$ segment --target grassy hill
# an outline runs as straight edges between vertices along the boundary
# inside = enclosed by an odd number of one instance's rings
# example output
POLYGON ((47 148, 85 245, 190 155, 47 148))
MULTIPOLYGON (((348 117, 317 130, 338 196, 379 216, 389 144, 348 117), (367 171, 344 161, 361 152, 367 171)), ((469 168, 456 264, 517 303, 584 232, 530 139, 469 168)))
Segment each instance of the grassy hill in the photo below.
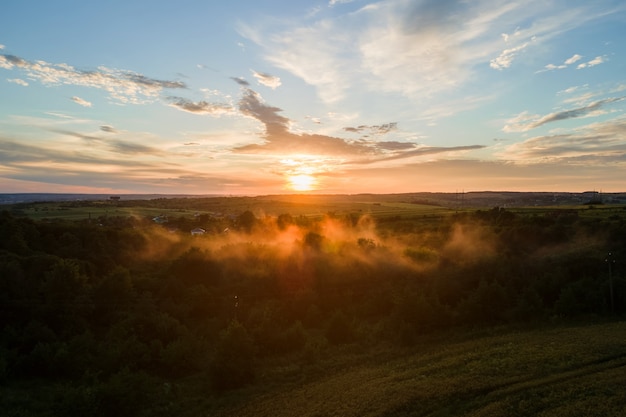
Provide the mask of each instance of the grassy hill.
POLYGON ((409 348, 381 347, 370 351, 356 352, 349 347, 328 352, 315 365, 296 361, 268 368, 253 387, 218 396, 205 396, 197 390, 197 381, 189 381, 180 387, 186 399, 181 405, 180 416, 211 415, 256 416, 564 416, 619 416, 626 412, 626 322, 512 331, 503 329, 432 336, 409 348))

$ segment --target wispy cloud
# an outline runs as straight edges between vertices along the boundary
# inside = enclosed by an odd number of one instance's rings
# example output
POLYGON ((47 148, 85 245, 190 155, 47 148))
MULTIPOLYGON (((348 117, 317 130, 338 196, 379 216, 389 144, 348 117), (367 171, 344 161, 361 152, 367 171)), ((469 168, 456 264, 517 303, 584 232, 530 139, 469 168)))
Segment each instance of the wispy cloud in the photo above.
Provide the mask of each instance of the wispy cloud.
POLYGON ((573 64, 583 58, 582 57, 582 56, 578 54, 574 54, 573 56, 566 60, 565 60, 564 64, 569 65, 573 64))
MULTIPOLYGON (((55 190, 68 189, 72 187, 88 187, 90 193, 98 189, 145 193, 156 192, 185 193, 197 193, 199 189, 222 190, 226 192, 249 189, 267 185, 267 179, 250 176, 246 178, 235 177, 226 173, 216 175, 197 170, 185 165, 165 163, 163 159, 156 158, 152 159, 140 158, 141 152, 127 152, 127 158, 114 153, 108 156, 82 150, 60 148, 43 145, 29 145, 0 136, 0 165, 4 168, 3 177, 6 182, 15 181, 27 181, 54 184, 55 190)), ((171 157, 165 154, 160 157, 171 157)))
POLYGON ((58 129, 50 129, 50 131, 56 133, 81 139, 90 146, 99 146, 106 150, 118 154, 131 155, 164 155, 163 151, 157 148, 123 140, 113 140, 90 134, 86 134, 74 131, 58 129))
POLYGON ((29 84, 25 80, 17 78, 13 79, 7 79, 8 83, 9 82, 23 86, 28 86, 29 84))
POLYGON ((71 99, 71 100, 80 105, 84 107, 92 107, 92 103, 79 97, 75 96, 74 95, 71 99))
POLYGON ((522 44, 508 49, 503 50, 498 57, 490 61, 490 67, 497 70, 502 70, 510 67, 515 57, 526 48, 530 45, 530 42, 526 42, 522 44))
POLYGON ((614 97, 596 101, 584 106, 573 109, 555 112, 543 116, 535 115, 530 115, 526 111, 507 121, 503 129, 506 132, 524 132, 552 122, 569 119, 597 115, 601 108, 608 104, 623 101, 626 97, 614 97))
POLYGON ((325 18, 306 25, 274 25, 270 31, 243 24, 239 26, 239 33, 263 47, 269 62, 293 74, 316 88, 320 98, 327 102, 337 102, 346 98, 355 87, 372 91, 399 93, 416 101, 465 86, 484 65, 500 70, 510 68, 523 54, 528 55, 550 39, 589 22, 606 12, 594 12, 591 5, 578 5, 562 11, 559 5, 543 1, 518 2, 478 0, 474 2, 425 0, 417 2, 390 0, 371 4, 336 18, 325 18))
POLYGON ((622 118, 606 122, 587 125, 570 133, 535 137, 512 145, 499 155, 503 159, 525 163, 545 162, 551 160, 566 160, 573 164, 592 164, 617 163, 624 165, 626 160, 626 119, 622 118))
POLYGON ((577 62, 584 57, 578 54, 574 54, 573 56, 567 59, 561 64, 557 65, 553 64, 547 64, 544 68, 543 70, 537 71, 538 73, 548 71, 556 70, 560 69, 564 69, 573 64, 577 62))
POLYGON ((201 114, 217 116, 232 114, 236 111, 230 104, 224 103, 211 103, 204 101, 194 102, 184 98, 178 97, 171 97, 168 99, 170 102, 170 106, 186 112, 197 114, 201 114))
POLYGON ((607 61, 605 56, 598 56, 594 58, 594 59, 587 62, 582 63, 577 66, 577 69, 580 69, 592 67, 599 65, 607 61))
POLYGON ((64 63, 58 64, 49 63, 44 61, 29 61, 13 55, 0 54, 0 68, 21 71, 25 73, 29 79, 36 80, 45 85, 56 85, 67 84, 100 89, 108 92, 111 97, 123 103, 142 103, 148 100, 153 100, 165 89, 183 89, 187 86, 183 82, 177 81, 158 80, 130 71, 113 69, 101 66, 96 70, 80 70, 70 65, 64 63))
POLYGON ((252 70, 253 75, 257 80, 261 84, 270 88, 275 89, 281 85, 281 81, 279 77, 270 75, 270 74, 258 72, 252 70))

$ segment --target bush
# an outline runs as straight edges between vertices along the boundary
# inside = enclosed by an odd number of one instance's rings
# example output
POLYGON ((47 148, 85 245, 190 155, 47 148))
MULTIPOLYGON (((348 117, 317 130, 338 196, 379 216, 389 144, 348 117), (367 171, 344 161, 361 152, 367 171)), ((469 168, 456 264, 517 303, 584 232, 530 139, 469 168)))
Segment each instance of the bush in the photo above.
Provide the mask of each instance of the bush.
POLYGON ((215 388, 221 390, 239 388, 254 381, 254 345, 252 339, 243 325, 234 319, 230 324, 220 335, 210 372, 215 388))
POLYGON ((353 342, 355 339, 355 332, 352 324, 344 313, 340 312, 336 312, 331 319, 328 327, 326 331, 326 336, 329 342, 333 344, 345 344, 353 342))

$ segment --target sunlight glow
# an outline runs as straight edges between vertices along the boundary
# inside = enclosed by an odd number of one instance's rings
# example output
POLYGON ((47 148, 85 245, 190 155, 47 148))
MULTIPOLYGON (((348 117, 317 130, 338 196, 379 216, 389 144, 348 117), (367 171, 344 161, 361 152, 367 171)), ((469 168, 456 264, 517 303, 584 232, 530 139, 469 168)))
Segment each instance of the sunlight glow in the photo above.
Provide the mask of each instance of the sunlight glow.
POLYGON ((315 177, 305 174, 299 174, 297 175, 293 175, 288 178, 289 182, 289 187, 295 191, 309 191, 313 189, 316 183, 315 177))

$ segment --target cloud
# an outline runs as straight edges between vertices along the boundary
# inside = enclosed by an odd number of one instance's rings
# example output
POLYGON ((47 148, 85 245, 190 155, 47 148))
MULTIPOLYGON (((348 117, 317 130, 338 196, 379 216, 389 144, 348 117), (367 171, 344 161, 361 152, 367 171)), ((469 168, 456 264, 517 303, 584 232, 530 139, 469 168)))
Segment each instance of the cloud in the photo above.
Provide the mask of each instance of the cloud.
POLYGON ((579 86, 573 86, 568 88, 557 92, 557 94, 569 94, 573 93, 577 91, 582 87, 579 86))
POLYGON ((26 67, 28 62, 16 56, 12 55, 8 55, 0 54, 0 68, 8 69, 12 69, 17 66, 18 67, 26 67))
POLYGON ((592 67, 599 65, 605 62, 606 62, 606 57, 602 56, 598 56, 595 58, 587 62, 579 64, 576 69, 580 69, 592 67))
POLYGON ((89 146, 99 146, 107 150, 117 154, 132 155, 164 155, 164 152, 159 149, 152 147, 127 141, 119 140, 112 140, 93 135, 85 134, 73 131, 60 129, 47 129, 50 131, 56 133, 81 139, 89 144, 89 146))
POLYGON ((113 126, 107 125, 102 125, 101 127, 100 125, 100 130, 107 133, 118 133, 118 132, 113 126))
POLYGON ((28 82, 25 81, 21 79, 17 78, 15 79, 7 79, 7 81, 23 86, 27 86, 29 85, 28 82))
POLYGON ((131 103, 138 104, 153 100, 165 89, 183 89, 187 86, 182 82, 153 79, 134 72, 107 68, 102 66, 95 70, 79 70, 67 64, 54 64, 43 61, 29 61, 13 55, 0 54, 0 68, 23 71, 31 79, 37 80, 45 85, 56 85, 67 84, 100 89, 105 91, 113 98, 123 103, 131 103))
MULTIPOLYGON (((280 115, 281 109, 266 104, 258 93, 248 88, 244 88, 243 94, 239 102, 239 109, 242 114, 257 120, 265 126, 265 132, 262 136, 264 142, 260 144, 252 144, 240 146, 232 150, 237 153, 257 153, 283 155, 293 154, 298 155, 315 155, 341 157, 344 164, 355 163, 359 164, 380 162, 442 153, 463 151, 484 148, 478 145, 455 147, 428 147, 408 142, 386 141, 381 142, 361 139, 353 141, 325 135, 315 134, 296 134, 290 131, 291 121, 286 117, 280 115)), ((352 129, 373 131, 383 134, 396 129, 396 122, 373 126, 362 126, 352 129)))
POLYGON ((368 4, 358 9, 311 21, 268 25, 264 28, 242 24, 238 26, 239 33, 262 47, 268 62, 296 76, 316 88, 318 96, 327 103, 335 103, 348 98, 353 91, 366 91, 399 93, 417 103, 463 86, 475 79, 477 71, 486 65, 499 70, 509 68, 522 54, 529 55, 534 48, 556 36, 585 24, 603 15, 604 11, 593 11, 593 5, 584 4, 564 9, 557 4, 543 1, 518 2, 498 1, 424 0, 420 1, 390 0, 368 4), (517 28, 510 34, 510 28, 517 28))
POLYGON ((397 129, 397 122, 385 123, 387 124, 369 126, 365 125, 361 125, 357 127, 346 127, 342 129, 348 132, 359 133, 364 132, 368 134, 381 135, 386 134, 397 129))
POLYGON ((593 102, 588 105, 573 109, 548 114, 544 116, 529 115, 526 111, 517 116, 509 120, 502 130, 506 132, 524 132, 552 122, 574 118, 578 118, 595 115, 599 110, 607 104, 623 101, 626 97, 614 97, 593 102))
POLYGON ((396 151, 400 150, 415 149, 416 145, 417 144, 409 142, 389 141, 377 141, 377 145, 380 149, 396 151))
POLYGON ((447 154, 452 153, 465 152, 473 150, 478 150, 486 147, 483 145, 470 145, 466 146, 443 147, 425 146, 420 146, 418 147, 414 146, 408 150, 388 156, 381 157, 370 159, 366 159, 357 161, 353 161, 353 163, 362 164, 370 164, 414 157, 419 157, 440 154, 447 154))
POLYGON ((338 4, 346 4, 352 2, 356 0, 329 0, 328 6, 331 7, 332 7, 338 4))
POLYGON ((270 88, 275 89, 281 85, 281 81, 280 78, 266 73, 262 73, 252 70, 253 75, 257 80, 261 84, 270 88))
MULTIPOLYGON (((221 175, 209 174, 192 168, 187 165, 179 165, 160 159, 152 159, 142 158, 143 154, 137 153, 102 155, 88 150, 66 149, 53 144, 49 147, 44 144, 39 146, 26 144, 0 136, 0 164, 3 168, 3 180, 8 183, 15 181, 27 181, 39 184, 39 191, 42 184, 53 184, 55 190, 73 189, 69 187, 81 187, 93 193, 94 189, 111 190, 141 193, 192 193, 197 194, 199 190, 212 190, 209 192, 237 192, 241 190, 250 191, 266 185, 267 177, 251 176, 244 178, 238 178, 225 173, 221 175)), ((163 153, 160 157, 170 159, 172 155, 163 153)), ((24 189, 24 183, 19 183, 20 189, 24 189)))
MULTIPOLYGON (((538 72, 550 71, 558 69, 564 69, 573 64, 577 62, 583 58, 580 54, 574 54, 573 56, 567 59, 561 65, 547 64, 543 70, 537 71, 538 72)), ((590 63, 583 63, 578 65, 576 69, 580 69, 589 66, 597 65, 599 63, 595 63, 592 65, 589 64, 602 57, 598 57, 594 60, 590 61, 590 63)))
POLYGON ((511 145, 503 152, 499 156, 504 159, 514 161, 530 163, 543 162, 554 160, 567 161, 572 164, 586 164, 591 165, 595 164, 614 163, 625 165, 626 161, 626 119, 622 118, 606 122, 587 125, 570 133, 564 134, 541 136, 531 138, 522 142, 511 145))
MULTIPOLYGON (((98 166, 120 166, 137 167, 148 166, 146 162, 139 161, 135 159, 125 159, 118 153, 109 156, 93 152, 93 146, 101 139, 75 132, 59 130, 57 133, 73 136, 87 141, 92 148, 80 149, 73 148, 67 150, 57 145, 53 148, 44 145, 38 146, 21 143, 0 137, 0 162, 9 166, 21 166, 27 169, 40 165, 44 168, 46 163, 51 170, 53 166, 58 167, 65 165, 84 165, 83 169, 89 171, 98 166)), ((134 152, 123 152, 132 156, 143 153, 151 148, 146 147, 140 150, 136 148, 134 152)), ((124 145, 111 147, 115 148, 125 149, 124 145)), ((126 148, 131 149, 132 145, 126 148)))
POLYGON ((260 121, 265 126, 264 143, 246 145, 235 148, 234 152, 247 153, 298 154, 329 155, 339 155, 348 156, 372 154, 377 152, 376 147, 363 142, 351 142, 338 138, 329 136, 312 134, 295 134, 289 131, 291 121, 278 113, 283 110, 265 104, 258 93, 246 87, 239 102, 239 109, 242 114, 260 121))
POLYGON ((514 58, 523 50, 528 47, 530 43, 526 42, 513 48, 505 49, 497 58, 490 60, 490 67, 497 70, 502 70, 510 67, 512 63, 514 58))
POLYGON ((582 56, 578 54, 576 54, 563 62, 567 65, 569 65, 573 64, 583 58, 582 57, 582 56))
POLYGON ((247 87, 250 85, 248 81, 241 77, 231 77, 231 79, 241 86, 247 87))
POLYGON ((71 100, 80 105, 84 107, 92 107, 92 103, 81 98, 76 96, 72 96, 71 100))
POLYGON ((235 148, 235 152, 245 153, 298 154, 331 155, 351 155, 369 153, 373 150, 362 144, 346 142, 342 139, 323 135, 314 135, 306 134, 298 135, 288 131, 291 121, 278 113, 283 110, 265 104, 259 94, 250 89, 245 89, 242 97, 239 102, 239 110, 244 115, 260 121, 265 127, 264 143, 246 145, 235 148))
POLYGON ((219 116, 233 113, 235 109, 230 104, 220 103, 211 103, 204 101, 195 102, 179 97, 169 97, 170 106, 186 112, 197 114, 205 114, 215 116, 219 116))

